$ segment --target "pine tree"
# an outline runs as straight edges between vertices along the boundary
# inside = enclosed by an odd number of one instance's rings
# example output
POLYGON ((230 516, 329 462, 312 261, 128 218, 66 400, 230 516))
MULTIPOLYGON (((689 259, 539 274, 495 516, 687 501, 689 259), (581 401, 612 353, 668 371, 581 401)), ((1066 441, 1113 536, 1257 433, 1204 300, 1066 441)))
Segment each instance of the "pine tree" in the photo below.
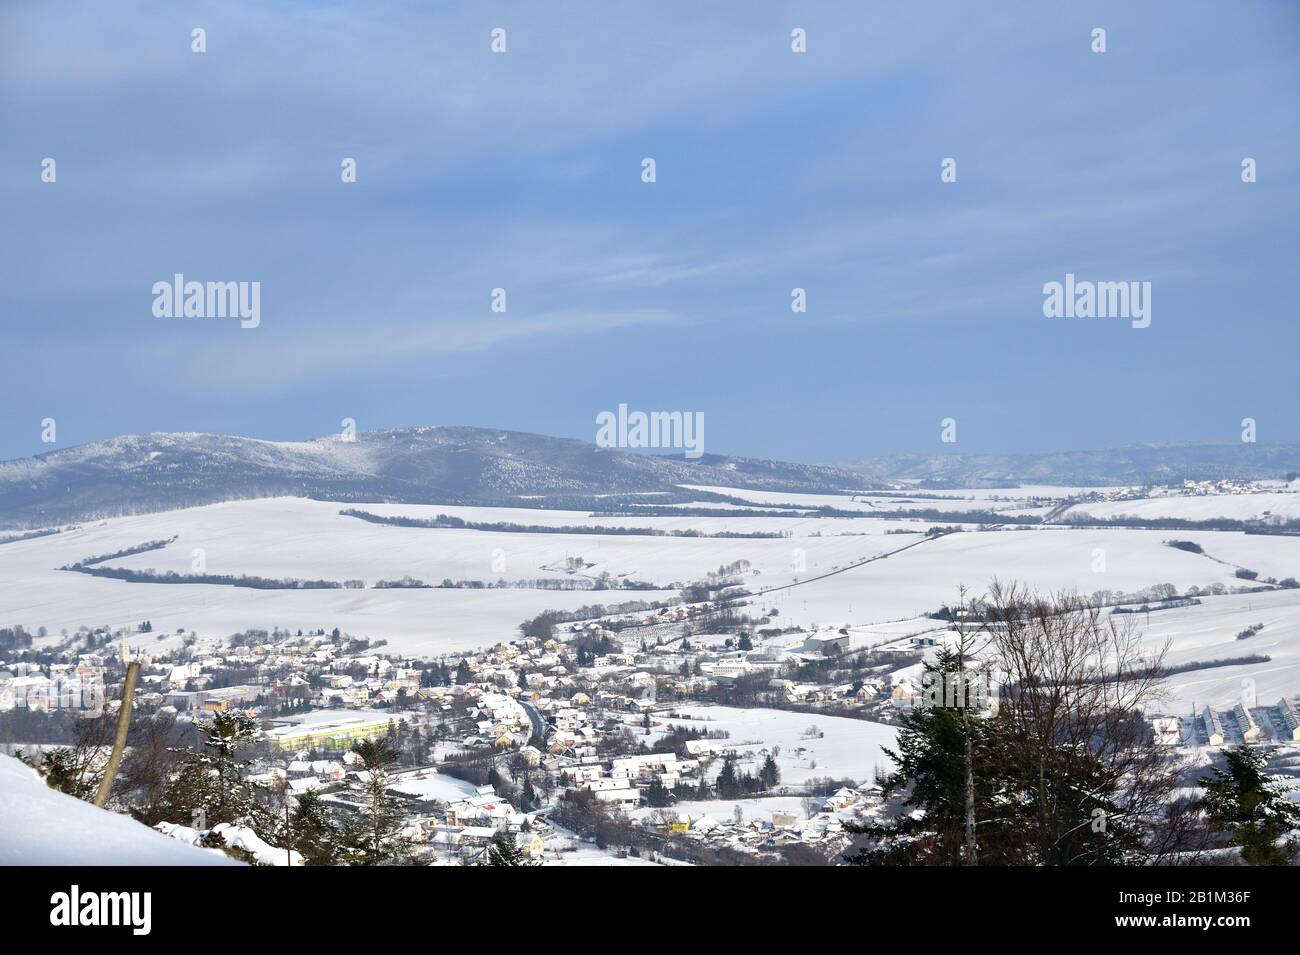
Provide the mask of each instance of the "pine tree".
POLYGON ((527 858, 523 849, 519 847, 515 839, 507 833, 499 832, 493 837, 486 854, 486 860, 483 864, 490 866, 522 866, 527 864, 527 858))
POLYGON ((1289 790, 1270 781, 1265 771, 1265 756, 1244 746, 1222 751, 1227 765, 1225 770, 1214 769, 1212 776, 1200 778, 1199 783, 1206 790, 1202 802, 1213 829, 1231 834, 1233 843, 1240 848, 1243 860, 1250 865, 1289 865, 1297 847, 1296 839, 1288 833, 1300 827, 1300 806, 1289 801, 1285 794, 1289 790))
POLYGON ((400 835, 405 813, 400 800, 389 794, 390 772, 399 757, 386 738, 358 742, 352 750, 362 758, 362 772, 353 792, 361 799, 361 804, 344 822, 341 843, 341 857, 347 864, 371 866, 403 863, 410 846, 400 835))
MULTIPOLYGON (((1004 835, 1014 829, 1017 802, 1006 795, 1012 786, 997 755, 995 722, 952 707, 927 706, 914 710, 903 719, 896 751, 886 750, 898 768, 883 784, 884 795, 907 792, 902 804, 922 811, 903 814, 890 826, 849 826, 849 831, 874 837, 871 846, 845 859, 854 864, 926 864, 959 865, 965 860, 968 783, 973 785, 978 817, 990 820, 981 830, 982 861, 998 864, 1014 864, 1028 862, 1004 835), (1000 811, 990 811, 996 802, 1000 811)), ((951 652, 941 648, 934 663, 925 663, 925 671, 938 680, 958 672, 959 662, 951 652)))
POLYGON ((103 773, 95 771, 90 755, 93 751, 68 748, 60 748, 43 752, 37 768, 50 787, 83 800, 93 799, 103 773))
POLYGON ((309 791, 298 797, 296 806, 291 815, 289 832, 285 841, 302 856, 303 864, 309 866, 323 866, 335 864, 338 853, 338 832, 327 807, 317 793, 309 791))
POLYGON ((178 757, 177 769, 161 800, 164 820, 208 829, 221 823, 249 824, 261 831, 273 829, 274 825, 257 799, 256 787, 245 779, 249 761, 241 754, 255 742, 256 722, 241 712, 217 712, 209 723, 199 722, 194 725, 205 735, 200 748, 179 748, 173 751, 178 757))
POLYGON ((759 778, 762 783, 764 788, 769 789, 775 788, 779 782, 780 776, 779 769, 773 756, 768 754, 760 771, 759 778))
POLYGON ((718 797, 722 799, 732 798, 740 793, 740 785, 735 766, 735 757, 727 754, 724 758, 723 765, 715 784, 718 797))

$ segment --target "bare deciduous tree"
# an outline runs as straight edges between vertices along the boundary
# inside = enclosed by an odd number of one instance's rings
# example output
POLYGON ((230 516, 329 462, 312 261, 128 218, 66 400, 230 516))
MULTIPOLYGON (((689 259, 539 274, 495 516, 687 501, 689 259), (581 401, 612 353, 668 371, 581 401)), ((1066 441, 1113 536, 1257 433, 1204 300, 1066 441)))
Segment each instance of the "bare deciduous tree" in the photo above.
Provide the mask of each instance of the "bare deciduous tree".
POLYGON ((1163 700, 1163 661, 1169 645, 1147 647, 1131 616, 1118 620, 1078 594, 1064 592, 1046 598, 1019 586, 994 583, 983 604, 992 662, 1002 682, 997 718, 1005 753, 1030 804, 1028 845, 1039 864, 1080 865, 1138 861, 1173 861, 1189 848, 1193 828, 1187 815, 1175 811, 1176 762, 1152 737, 1145 717, 1163 700))

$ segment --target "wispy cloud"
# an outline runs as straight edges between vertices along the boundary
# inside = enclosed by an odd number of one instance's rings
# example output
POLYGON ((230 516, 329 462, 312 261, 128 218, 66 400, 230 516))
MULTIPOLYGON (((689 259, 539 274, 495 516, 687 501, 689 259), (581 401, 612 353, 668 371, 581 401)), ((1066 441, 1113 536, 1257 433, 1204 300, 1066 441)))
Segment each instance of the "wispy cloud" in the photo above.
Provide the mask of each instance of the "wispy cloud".
MULTIPOLYGON (((1118 344, 1097 334, 1062 347, 1035 323, 1036 288, 1066 269, 1159 281, 1157 315, 1145 345, 1126 340, 1128 351, 1182 349, 1215 367, 1217 388, 1255 404, 1287 408, 1288 345, 1297 345, 1285 283, 1300 217, 1294 6, 1263 3, 1106 3, 1061 9, 1036 2, 865 4, 716 2, 524 4, 99 3, 50 1, 7 3, 0 12, 0 202, 7 218, 0 245, 9 278, 0 290, 12 424, 0 433, 0 453, 39 450, 30 422, 58 411, 89 435, 153 428, 163 412, 221 429, 220 404, 302 394, 326 381, 349 396, 389 387, 370 417, 411 421, 411 408, 471 400, 482 421, 568 433, 621 388, 663 408, 708 403, 718 441, 736 450, 792 454, 800 441, 823 443, 822 458, 914 445, 937 407, 965 406, 1016 445, 1063 446, 1062 435, 1023 436, 1016 413, 1021 391, 978 370, 1026 347, 1025 367, 1053 367, 1036 398, 1098 445, 1127 422, 1128 408, 1074 400, 1079 389, 1133 390, 1185 438, 1212 437, 1201 418, 1174 402, 1179 376, 1159 366, 1137 378, 1107 378, 1118 344), (265 315, 259 330, 167 323, 149 316, 149 286, 179 271, 199 280, 261 280, 265 315), (861 399, 853 384, 868 363, 874 386, 870 434, 835 419, 861 399), (1253 362, 1223 360, 1244 331, 1223 321, 1225 310, 1252 316, 1253 362), (910 373, 959 340, 964 361, 937 379, 910 373), (509 370, 446 382, 459 366, 499 356, 509 370), (799 355, 801 410, 773 363, 799 355), (1246 189, 1235 176, 1242 155, 1260 159, 1261 182, 1246 189), (90 402, 65 383, 103 381, 108 368, 115 385, 90 402), (1110 52, 1090 54, 1087 33, 1097 23, 1110 29, 1110 52), (957 157, 959 183, 939 184, 938 161, 957 157), (510 297, 506 315, 488 312, 488 294, 502 286, 510 297), (791 287, 808 288, 809 313, 790 314, 791 287), (58 159, 58 185, 38 182, 39 161, 58 159), (491 27, 508 29, 508 54, 488 51, 491 27), (790 53, 789 30, 808 30, 809 53, 790 53), (339 182, 342 157, 357 158, 359 182, 339 182), (208 30, 208 53, 189 52, 190 29, 208 30), (561 382, 565 401, 522 400, 561 382), (640 160, 657 158, 658 182, 640 182, 640 160), (150 383, 178 389, 162 409, 150 383)), ((318 408, 281 401, 263 412, 274 433, 318 433, 318 408)))

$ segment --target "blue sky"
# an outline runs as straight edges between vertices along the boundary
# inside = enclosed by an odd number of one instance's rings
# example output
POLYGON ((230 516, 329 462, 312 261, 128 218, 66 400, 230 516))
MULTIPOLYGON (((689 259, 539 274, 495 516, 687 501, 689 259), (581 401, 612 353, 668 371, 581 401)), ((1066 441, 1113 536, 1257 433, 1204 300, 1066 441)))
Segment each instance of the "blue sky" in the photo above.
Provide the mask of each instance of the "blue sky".
POLYGON ((1288 2, 1198 3, 489 3, 9 3, 0 9, 0 246, 5 398, 0 457, 42 453, 41 419, 56 418, 60 446, 138 431, 210 431, 289 440, 332 432, 349 416, 362 428, 464 423, 594 439, 596 413, 618 407, 704 412, 709 451, 834 462, 887 451, 1030 451, 1103 447, 1138 441, 1237 441, 1243 416, 1257 418, 1260 441, 1300 440, 1296 290, 1300 244, 1300 5, 1288 2), (150 286, 178 271, 192 279, 261 281, 262 325, 154 318, 150 286), (1152 325, 1043 318, 1042 285, 1070 273, 1095 280, 1152 282, 1152 325), (939 420, 958 420, 958 444, 941 446, 939 420), (492 288, 508 289, 508 313, 489 312, 492 288), (357 158, 359 182, 340 182, 341 158, 357 158), (807 29, 808 53, 790 53, 791 28, 807 29), (792 287, 807 288, 808 313, 790 312, 792 287), (939 182, 942 158, 957 158, 958 182, 939 182), (1259 182, 1241 183, 1240 161, 1257 159, 1259 182), (507 29, 507 53, 490 53, 489 32, 507 29), (1107 29, 1107 53, 1090 52, 1090 30, 1107 29), (207 30, 207 53, 189 52, 193 27, 207 30), (45 156, 57 159, 57 183, 39 181, 45 156), (644 156, 656 158, 658 182, 640 181, 644 156))

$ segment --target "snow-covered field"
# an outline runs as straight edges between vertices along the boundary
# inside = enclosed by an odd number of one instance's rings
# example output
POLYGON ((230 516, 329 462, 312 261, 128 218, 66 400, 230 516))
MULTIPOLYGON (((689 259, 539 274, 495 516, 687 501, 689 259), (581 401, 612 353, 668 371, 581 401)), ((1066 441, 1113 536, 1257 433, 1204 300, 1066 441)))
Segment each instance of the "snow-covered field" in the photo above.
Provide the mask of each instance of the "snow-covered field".
MULTIPOLYGON (((913 617, 957 600, 959 585, 981 593, 993 578, 1021 581, 1043 590, 1075 589, 1087 595, 1099 590, 1132 592, 1160 583, 1171 583, 1181 592, 1191 585, 1241 585, 1234 568, 1163 544, 1169 538, 1202 539, 1195 534, 1136 530, 1035 528, 1028 530, 954 534, 932 540, 904 552, 844 574, 774 591, 762 601, 780 610, 781 625, 867 623, 913 617)), ((1294 540, 1237 534, 1235 557, 1261 565, 1282 566, 1283 560, 1272 561, 1268 554, 1294 551, 1294 540)), ((1212 554, 1220 535, 1204 545, 1212 554)))
MULTIPOLYGON (((327 630, 337 628, 352 635, 385 640, 393 652, 434 655, 488 645, 513 636, 519 623, 548 608, 571 609, 594 602, 594 594, 578 592, 438 590, 260 590, 202 585, 132 584, 63 573, 54 578, 27 579, 7 577, 0 584, 0 618, 10 623, 30 621, 33 627, 46 625, 52 634, 82 625, 119 627, 148 618, 156 629, 172 634, 179 626, 205 637, 222 637, 248 629, 327 630)), ((165 647, 180 642, 171 635, 155 642, 144 634, 131 641, 165 647)), ((613 599, 655 599, 668 594, 648 592, 613 599)))
POLYGON ((1167 663, 1172 666, 1198 661, 1236 658, 1248 655, 1270 656, 1269 662, 1215 668, 1174 674, 1165 681, 1170 695, 1167 711, 1183 715, 1207 704, 1228 708, 1253 694, 1261 705, 1274 705, 1283 694, 1292 699, 1300 694, 1300 589, 1275 592, 1205 598, 1200 606, 1163 610, 1137 618, 1146 644, 1153 648, 1170 641, 1167 663), (1238 641, 1237 633, 1260 622, 1265 626, 1257 635, 1238 641))
POLYGON ((221 851, 196 848, 148 828, 128 816, 100 809, 91 804, 51 789, 33 770, 11 757, 0 755, 0 865, 74 865, 78 866, 187 865, 238 865, 221 851))
POLYGON ((1013 514, 1038 513, 1049 508, 1048 504, 1082 493, 1084 489, 1040 486, 1018 488, 955 490, 929 490, 914 492, 873 492, 869 494, 816 494, 687 485, 690 489, 726 495, 751 502, 756 506, 793 505, 810 508, 829 507, 844 511, 878 512, 935 510, 944 512, 985 511, 1013 514))
MULTIPOLYGON (((479 531, 378 525, 339 514, 342 504, 278 497, 101 521, 51 536, 0 545, 0 620, 57 633, 84 625, 117 627, 149 618, 156 632, 197 631, 202 637, 223 636, 250 628, 334 629, 389 642, 395 650, 435 654, 490 644, 509 637, 519 622, 546 609, 570 610, 590 603, 668 599, 671 591, 561 591, 522 589, 375 589, 375 582, 410 577, 423 581, 567 579, 566 561, 581 557, 581 576, 595 578, 601 574, 665 584, 691 581, 738 560, 751 561, 750 586, 773 586, 849 564, 920 539, 920 534, 885 534, 901 522, 804 520, 783 518, 631 518, 605 521, 620 525, 721 532, 790 532, 798 539, 701 538, 479 531), (56 569, 77 561, 174 536, 167 548, 106 561, 105 566, 191 573, 198 550, 206 573, 304 579, 365 580, 367 589, 263 590, 224 585, 129 583, 56 569)), ((476 521, 563 525, 598 525, 584 512, 370 504, 368 511, 424 518, 446 513, 476 521)))
POLYGON ((1300 493, 1267 491, 1253 494, 1225 494, 1198 496, 1163 496, 1140 499, 1100 502, 1075 505, 1066 512, 1064 519, 1084 515, 1100 519, 1112 519, 1129 517, 1146 520, 1173 518, 1192 521, 1202 521, 1218 519, 1259 520, 1270 516, 1291 519, 1300 518, 1300 493))
POLYGON ((443 580, 566 579, 565 560, 580 557, 586 565, 581 575, 593 578, 602 574, 658 583, 698 579, 723 564, 745 558, 760 572, 754 578, 793 579, 794 547, 804 548, 809 573, 872 555, 917 538, 926 527, 897 522, 771 518, 688 517, 674 518, 593 518, 585 512, 406 505, 367 505, 370 513, 428 519, 444 514, 479 522, 509 522, 544 526, 635 527, 720 533, 789 533, 800 540, 667 537, 636 535, 531 533, 380 525, 340 514, 340 504, 280 498, 217 505, 113 523, 113 543, 133 532, 142 540, 181 535, 170 547, 108 562, 113 566, 190 572, 193 548, 203 548, 209 574, 242 573, 278 578, 363 579, 369 584, 409 576, 435 584, 443 580), (918 533, 913 536, 884 534, 899 526, 918 533))
MULTIPOLYGON (((737 752, 740 769, 756 773, 767 753, 774 752, 780 775, 780 785, 797 786, 815 778, 851 778, 859 782, 871 782, 877 769, 888 772, 893 764, 881 747, 895 747, 897 735, 896 727, 863 720, 766 709, 742 709, 719 706, 689 706, 676 709, 663 722, 698 729, 704 732, 724 731, 730 735, 719 745, 737 752)), ((714 759, 713 776, 721 767, 721 759, 714 759)))
MULTIPOLYGON (((108 520, 40 538, 0 544, 0 624, 48 629, 51 640, 82 625, 116 627, 149 619, 155 632, 134 639, 164 646, 177 642, 177 628, 214 638, 248 629, 333 630, 384 641, 394 651, 432 655, 479 647, 511 638, 520 622, 546 609, 570 610, 587 604, 672 598, 674 590, 376 589, 375 582, 410 577, 428 582, 595 578, 602 574, 669 585, 698 579, 736 561, 749 561, 743 582, 755 594, 750 613, 775 610, 779 626, 850 625, 855 646, 872 646, 934 625, 922 616, 955 599, 962 584, 980 594, 994 578, 1019 581, 1042 590, 1135 592, 1165 582, 1177 589, 1242 586, 1239 567, 1279 579, 1300 575, 1300 538, 1227 532, 1039 527, 960 533, 926 539, 924 521, 841 518, 733 517, 724 506, 709 516, 596 518, 585 512, 516 508, 371 504, 360 508, 377 514, 430 518, 442 513, 477 522, 557 526, 632 526, 709 533, 781 533, 782 538, 703 538, 481 531, 379 525, 339 514, 344 504, 274 497, 108 520), (175 538, 163 549, 107 561, 105 566, 190 572, 199 550, 207 573, 366 582, 365 589, 265 590, 210 584, 131 583, 61 571, 57 567, 155 540, 175 538), (1166 546, 1171 538, 1196 541, 1206 553, 1197 554, 1166 546)), ((1266 595, 1206 597, 1201 607, 1152 615, 1152 637, 1168 632, 1175 640, 1170 662, 1259 652, 1274 658, 1254 675, 1261 695, 1300 686, 1300 591, 1266 595), (1249 641, 1234 640, 1259 606, 1272 615, 1263 634, 1249 641)), ((1249 495, 1158 498, 1115 505, 1159 508, 1159 516, 1202 517, 1261 512, 1284 513, 1300 495, 1278 491, 1249 495)), ((912 499, 914 505, 958 509, 1010 509, 1066 499, 1076 488, 1042 488, 930 492, 912 499)), ((1223 669, 1175 678, 1180 703, 1234 700, 1243 673, 1223 669)), ((869 511, 875 506, 865 498, 718 489, 758 504, 787 503, 869 511)))

